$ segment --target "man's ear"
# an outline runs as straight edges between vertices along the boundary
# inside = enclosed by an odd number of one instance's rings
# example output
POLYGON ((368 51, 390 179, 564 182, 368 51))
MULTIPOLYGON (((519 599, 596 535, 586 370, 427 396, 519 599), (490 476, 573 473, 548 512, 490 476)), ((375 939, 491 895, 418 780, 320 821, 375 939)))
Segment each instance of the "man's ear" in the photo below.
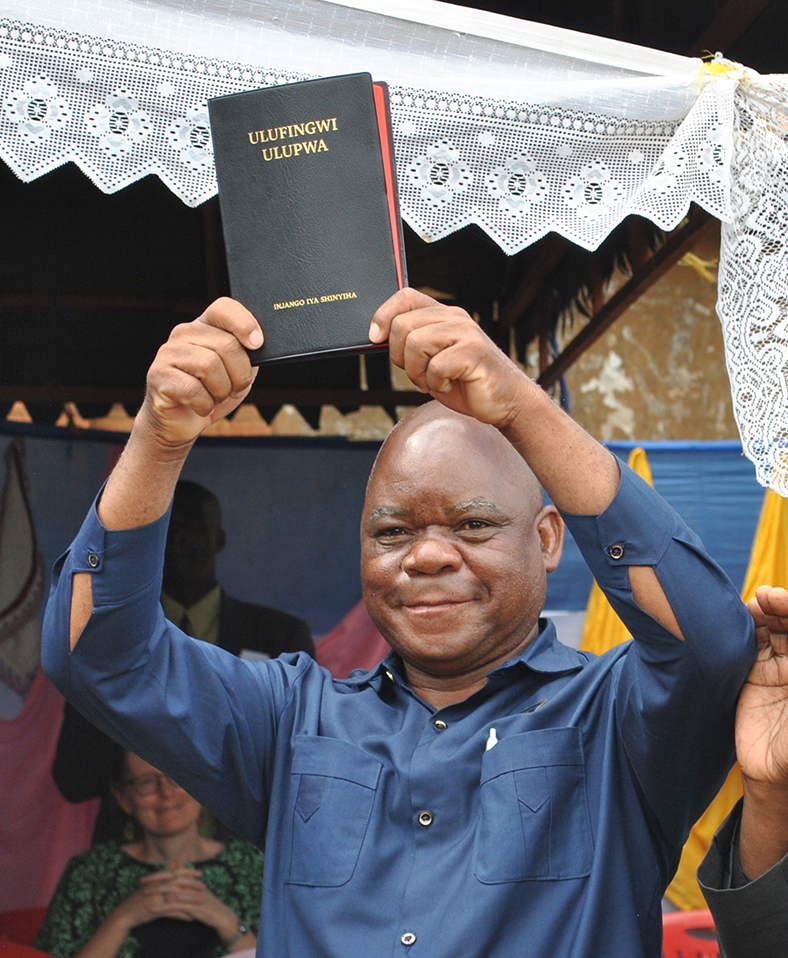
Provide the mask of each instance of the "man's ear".
POLYGON ((541 543, 542 554, 546 573, 552 573, 557 569, 562 553, 565 529, 564 522, 555 506, 550 504, 543 507, 537 518, 537 528, 541 543))
POLYGON ((222 528, 220 528, 217 535, 216 542, 216 552, 217 554, 225 548, 227 539, 225 530, 222 528))

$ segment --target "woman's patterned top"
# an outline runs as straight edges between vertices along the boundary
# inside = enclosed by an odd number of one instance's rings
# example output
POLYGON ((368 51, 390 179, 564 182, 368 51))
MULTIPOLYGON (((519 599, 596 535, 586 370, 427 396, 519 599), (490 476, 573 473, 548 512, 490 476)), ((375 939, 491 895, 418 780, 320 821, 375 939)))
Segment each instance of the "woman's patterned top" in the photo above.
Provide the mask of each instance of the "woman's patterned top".
MULTIPOLYGON (((85 944, 108 915, 137 890, 142 878, 165 867, 141 862, 127 854, 119 844, 113 842, 94 847, 70 860, 59 883, 49 907, 45 923, 35 940, 37 947, 59 958, 72 958, 85 944)), ((256 935, 258 929, 262 891, 263 856, 254 846, 239 840, 229 840, 219 856, 200 862, 188 863, 202 872, 201 879, 209 890, 234 911, 256 935)), ((167 954, 171 954, 172 934, 180 927, 184 933, 200 923, 179 921, 175 919, 158 919, 141 928, 153 930, 155 924, 161 929, 162 946, 167 939, 167 954)), ((142 948, 133 933, 126 938, 115 958, 138 958, 142 955, 152 955, 160 949, 142 948)), ((215 942, 211 952, 218 957, 226 952, 214 930, 209 930, 215 942)), ((146 942, 157 935, 144 934, 146 942)))

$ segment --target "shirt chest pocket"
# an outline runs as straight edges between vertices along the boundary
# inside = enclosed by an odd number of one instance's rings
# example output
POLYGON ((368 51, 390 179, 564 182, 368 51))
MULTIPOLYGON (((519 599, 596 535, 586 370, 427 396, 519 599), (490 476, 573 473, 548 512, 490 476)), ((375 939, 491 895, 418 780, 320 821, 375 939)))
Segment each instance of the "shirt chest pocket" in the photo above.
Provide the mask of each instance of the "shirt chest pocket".
POLYGON ((336 739, 300 735, 294 742, 292 767, 294 803, 292 822, 292 841, 289 883, 325 887, 336 887, 348 882, 354 872, 366 831, 382 766, 374 757, 349 744, 336 739))
POLYGON ((480 816, 476 838, 475 875, 483 883, 500 883, 532 880, 555 880, 586 877, 591 871, 593 844, 587 803, 582 738, 578 728, 539 729, 503 738, 483 755, 480 800, 480 816))

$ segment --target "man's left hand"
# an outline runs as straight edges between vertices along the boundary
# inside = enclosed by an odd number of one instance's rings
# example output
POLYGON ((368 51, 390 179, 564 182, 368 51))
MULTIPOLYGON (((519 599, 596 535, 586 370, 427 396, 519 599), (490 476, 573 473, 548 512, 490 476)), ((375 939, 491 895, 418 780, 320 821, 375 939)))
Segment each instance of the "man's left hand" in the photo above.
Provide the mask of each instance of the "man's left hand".
POLYGON ((513 422, 538 387, 497 347, 463 309, 443 305, 411 287, 397 292, 376 311, 370 330, 370 339, 377 344, 389 339, 390 357, 395 364, 403 368, 417 388, 454 410, 503 429, 513 422))

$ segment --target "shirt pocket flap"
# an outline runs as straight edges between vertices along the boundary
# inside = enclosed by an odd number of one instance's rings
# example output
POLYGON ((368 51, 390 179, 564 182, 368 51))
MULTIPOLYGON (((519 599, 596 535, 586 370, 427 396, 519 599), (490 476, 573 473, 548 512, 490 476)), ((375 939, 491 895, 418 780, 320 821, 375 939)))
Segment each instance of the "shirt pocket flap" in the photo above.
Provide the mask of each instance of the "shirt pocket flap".
POLYGON ((537 812, 550 798, 550 793, 547 775, 545 768, 530 768, 517 770, 514 775, 515 784, 518 800, 533 812, 537 812))
POLYGON ((371 789, 376 789, 382 766, 373 756, 341 740, 318 736, 299 736, 294 739, 293 746, 292 773, 297 774, 315 775, 341 779, 371 789))
POLYGON ((536 730, 513 735, 500 739, 497 744, 483 754, 481 784, 489 781, 500 775, 525 769, 562 766, 567 765, 584 765, 582 742, 579 728, 568 727, 536 730))

